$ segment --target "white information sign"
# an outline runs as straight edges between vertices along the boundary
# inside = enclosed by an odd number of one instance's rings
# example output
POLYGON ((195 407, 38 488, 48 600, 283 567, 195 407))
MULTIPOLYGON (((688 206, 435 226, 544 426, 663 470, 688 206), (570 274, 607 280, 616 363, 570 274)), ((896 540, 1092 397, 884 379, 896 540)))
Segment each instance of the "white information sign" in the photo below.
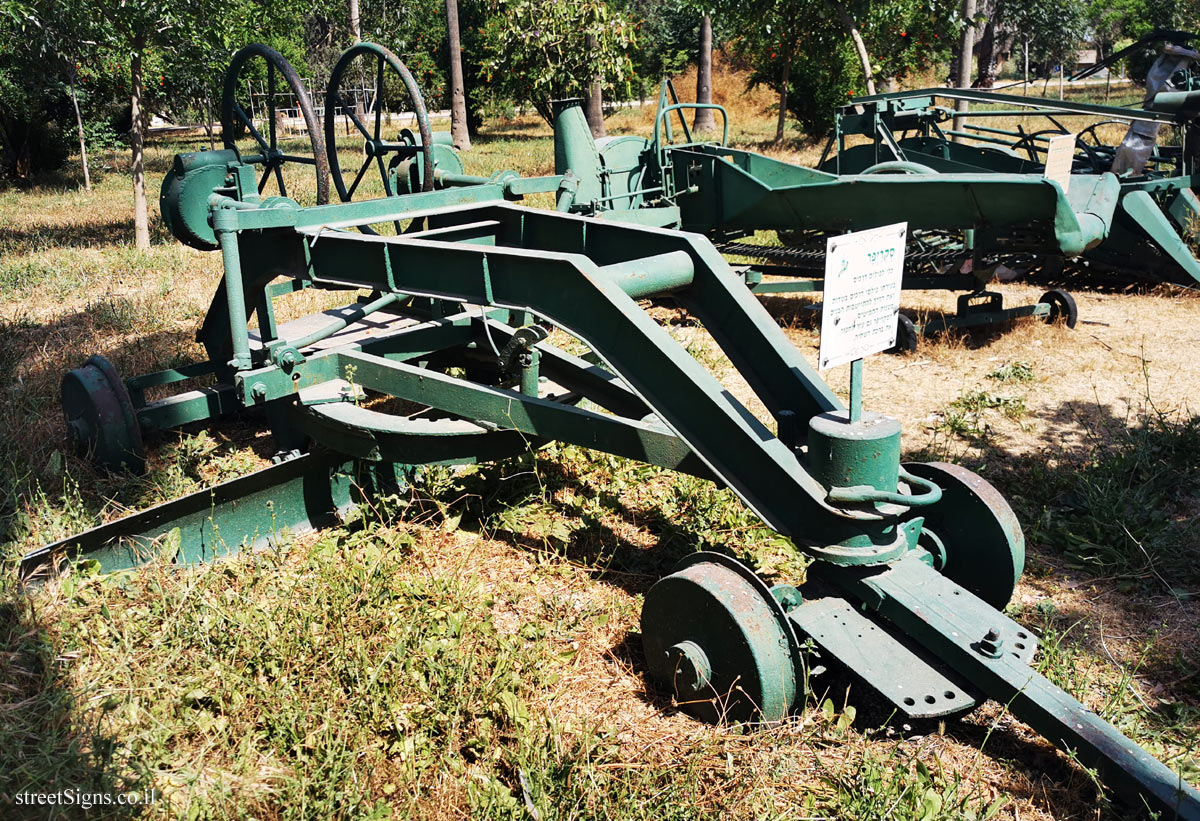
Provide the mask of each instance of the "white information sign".
POLYGON ((907 235, 907 222, 828 238, 818 369, 823 370, 889 349, 896 344, 901 284, 907 235))
POLYGON ((1068 192, 1070 184, 1072 168, 1076 151, 1076 134, 1066 134, 1049 137, 1044 174, 1044 177, 1058 183, 1064 194, 1068 192))

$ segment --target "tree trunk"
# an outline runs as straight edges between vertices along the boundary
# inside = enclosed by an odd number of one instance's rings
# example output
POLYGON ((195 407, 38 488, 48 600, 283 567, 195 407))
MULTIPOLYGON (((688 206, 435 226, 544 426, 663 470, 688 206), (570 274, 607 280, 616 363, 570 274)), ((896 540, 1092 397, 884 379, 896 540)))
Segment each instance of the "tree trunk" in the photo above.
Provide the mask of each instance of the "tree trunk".
POLYGON ((146 39, 144 34, 140 34, 134 38, 131 61, 131 105, 132 113, 131 133, 132 167, 135 215, 135 243, 137 248, 147 250, 150 246, 144 164, 144 145, 146 133, 146 121, 143 110, 144 87, 143 82, 143 55, 146 39))
POLYGON ((779 104, 779 109, 776 132, 774 140, 775 144, 781 144, 784 139, 790 78, 791 56, 791 50, 790 46, 786 53, 781 76, 781 80, 779 104))
MULTIPOLYGON (((955 79, 955 84, 959 89, 971 88, 971 80, 975 32, 976 0, 963 0, 963 16, 966 21, 960 43, 959 56, 958 75, 955 79)), ((962 130, 966 123, 965 113, 968 109, 968 101, 959 99, 956 103, 956 109, 959 113, 955 117, 953 122, 955 130, 962 130)), ((955 141, 964 142, 962 137, 954 137, 955 141)))
POLYGON ((876 95, 876 90, 870 57, 860 32, 853 18, 843 4, 837 0, 828 0, 850 35, 863 72, 868 95, 876 95))
MULTIPOLYGON (((699 49, 697 63, 697 75, 696 102, 700 104, 712 104, 712 36, 711 19, 707 13, 702 18, 699 30, 699 49)), ((696 132, 712 131, 717 128, 713 109, 697 109, 692 129, 696 132)))
POLYGON ((211 97, 206 87, 205 92, 205 102, 206 130, 210 146, 210 150, 215 150, 215 140, 214 127, 212 115, 211 97))
MULTIPOLYGON (((586 91, 584 100, 585 116, 592 134, 593 138, 605 137, 606 133, 603 116, 602 95, 603 81, 598 72, 593 78, 586 91)), ((587 35, 587 45, 589 53, 596 53, 598 49, 598 41, 594 35, 587 35)))
POLYGON ((85 187, 85 191, 91 191, 91 185, 84 129, 78 102, 75 83, 73 76, 70 86, 70 90, 77 126, 81 157, 81 162, 83 173, 85 187))
POLYGON ((979 43, 978 54, 978 73, 976 84, 979 88, 989 89, 994 86, 996 71, 996 29, 994 13, 990 13, 979 43))
POLYGON ((359 0, 349 0, 349 24, 353 38, 356 43, 361 41, 361 32, 360 17, 359 0))
POLYGON ((1023 52, 1024 71, 1023 94, 1028 97, 1029 75, 1029 37, 1025 38, 1023 52))
POLYGON ((450 70, 451 104, 451 131, 453 144, 456 149, 464 151, 470 150, 471 144, 467 120, 460 40, 458 5, 456 0, 445 0, 448 35, 450 70))

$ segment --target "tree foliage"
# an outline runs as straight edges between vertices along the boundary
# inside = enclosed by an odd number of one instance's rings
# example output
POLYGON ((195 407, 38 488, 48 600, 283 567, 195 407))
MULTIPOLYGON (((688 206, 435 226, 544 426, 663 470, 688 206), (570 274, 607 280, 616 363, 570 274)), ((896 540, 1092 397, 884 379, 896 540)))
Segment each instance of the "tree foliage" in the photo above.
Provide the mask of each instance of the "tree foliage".
MULTIPOLYGON (((822 135, 831 123, 835 107, 866 91, 864 74, 850 44, 849 34, 834 5, 826 0, 782 0, 767 7, 750 4, 730 3, 721 7, 721 14, 732 31, 734 52, 752 68, 752 83, 765 85, 785 94, 786 106, 810 135, 822 135)), ((945 59, 962 22, 958 14, 958 3, 951 0, 898 0, 882 4, 866 0, 845 0, 840 4, 855 23, 867 46, 874 75, 887 79, 899 77, 945 59)))
POLYGON ((1085 0, 1064 0, 1051 4, 1041 0, 1007 0, 996 10, 999 20, 1018 32, 1017 42, 1023 49, 1027 48, 1031 64, 1039 65, 1046 77, 1050 68, 1059 64, 1066 70, 1075 65, 1080 45, 1088 31, 1087 6, 1085 0))
POLYGON ((547 122, 552 121, 551 100, 582 96, 594 76, 602 76, 605 95, 630 96, 633 68, 628 53, 636 44, 632 14, 615 12, 600 0, 491 0, 484 38, 485 57, 483 66, 485 82, 497 93, 519 102, 532 104, 547 122))

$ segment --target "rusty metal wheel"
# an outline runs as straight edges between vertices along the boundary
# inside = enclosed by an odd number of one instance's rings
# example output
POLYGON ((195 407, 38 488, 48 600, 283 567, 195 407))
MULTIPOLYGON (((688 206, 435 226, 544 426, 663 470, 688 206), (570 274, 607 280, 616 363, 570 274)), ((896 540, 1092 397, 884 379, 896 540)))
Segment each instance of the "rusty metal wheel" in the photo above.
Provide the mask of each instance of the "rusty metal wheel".
POLYGON ((786 716, 798 698, 803 698, 804 679, 797 673, 801 649, 781 601, 786 599, 799 604, 799 593, 792 588, 781 589, 778 595, 749 569, 729 556, 701 551, 682 560, 672 574, 659 581, 646 595, 641 618, 642 638, 649 676, 673 695, 681 710, 708 722, 778 722, 786 716))
POLYGON ((225 148, 237 150, 243 162, 264 167, 257 191, 262 195, 273 178, 280 196, 290 196, 281 168, 289 162, 315 166, 315 204, 326 204, 329 200, 329 163, 319 123, 303 81, 285 58, 269 46, 256 43, 245 46, 235 54, 226 72, 221 110, 222 139, 225 148), (279 127, 282 113, 294 107, 304 121, 312 156, 286 152, 280 146, 279 127), (256 105, 249 86, 257 79, 263 83, 260 105, 256 105), (255 124, 256 111, 265 115, 267 130, 265 137, 260 127, 263 117, 258 118, 260 126, 255 124), (279 76, 286 82, 287 91, 278 88, 279 76))

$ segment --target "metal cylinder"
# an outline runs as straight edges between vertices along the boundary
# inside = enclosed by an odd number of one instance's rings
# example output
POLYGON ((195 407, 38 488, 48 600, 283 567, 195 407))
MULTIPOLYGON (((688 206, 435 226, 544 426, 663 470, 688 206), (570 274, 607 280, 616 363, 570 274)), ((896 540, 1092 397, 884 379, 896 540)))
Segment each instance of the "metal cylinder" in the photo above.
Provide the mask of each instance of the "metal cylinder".
POLYGON ((673 251, 665 253, 601 267, 601 271, 609 277, 631 297, 637 299, 663 295, 686 288, 693 283, 695 268, 692 258, 685 251, 673 251))
POLYGON ((898 420, 876 413, 865 412, 860 421, 850 423, 848 411, 835 411, 820 414, 810 418, 808 430, 808 463, 813 474, 825 487, 869 487, 888 492, 897 492, 901 445, 901 429, 898 420))
POLYGON ((554 117, 555 174, 565 174, 569 169, 579 180, 579 185, 574 202, 585 204, 600 198, 603 194, 600 181, 601 160, 582 108, 582 101, 577 98, 553 101, 554 117))

